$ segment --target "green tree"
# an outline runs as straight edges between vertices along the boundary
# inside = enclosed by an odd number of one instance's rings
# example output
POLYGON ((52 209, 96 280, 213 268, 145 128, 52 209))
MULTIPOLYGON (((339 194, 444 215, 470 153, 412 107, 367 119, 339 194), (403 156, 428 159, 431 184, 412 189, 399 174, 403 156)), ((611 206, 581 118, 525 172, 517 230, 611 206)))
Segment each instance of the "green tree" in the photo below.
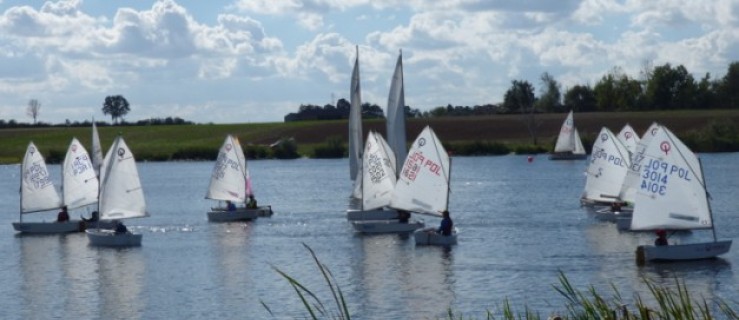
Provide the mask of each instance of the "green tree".
POLYGON ((541 80, 542 84, 540 96, 536 103, 537 109, 548 112, 559 112, 564 110, 561 100, 561 93, 560 84, 549 74, 546 72, 541 75, 541 80))
POLYGON ((649 109, 682 109, 695 107, 695 101, 696 85, 694 79, 684 66, 681 65, 673 69, 669 63, 654 68, 651 78, 646 87, 646 97, 649 109))
POLYGON ((619 67, 614 67, 608 74, 604 75, 601 79, 595 86, 593 90, 595 95, 596 107, 598 111, 618 111, 637 110, 641 107, 642 91, 640 82, 625 75, 619 67))
POLYGON ((524 81, 514 80, 510 89, 505 93, 503 105, 504 109, 511 113, 513 112, 520 111, 523 116, 523 120, 526 125, 532 139, 533 144, 537 145, 537 135, 536 130, 537 124, 535 120, 535 110, 534 105, 535 101, 534 88, 528 81, 524 81))
POLYGON ((729 65, 727 73, 718 84, 718 91, 721 102, 719 103, 721 107, 730 108, 739 108, 739 61, 735 61, 729 65))
POLYGON ((104 101, 102 110, 105 115, 109 114, 111 117, 113 122, 115 123, 117 119, 121 118, 127 114, 130 110, 130 106, 128 101, 121 95, 117 95, 113 96, 107 96, 104 101))
POLYGON ((534 88, 528 81, 518 80, 512 81, 512 85, 505 94, 504 98, 503 107, 505 111, 510 113, 519 112, 525 113, 526 112, 533 111, 533 105, 535 101, 534 88))
POLYGON ((576 85, 565 92, 564 100, 565 110, 571 109, 577 112, 590 112, 596 110, 596 100, 594 90, 590 86, 586 85, 576 85))

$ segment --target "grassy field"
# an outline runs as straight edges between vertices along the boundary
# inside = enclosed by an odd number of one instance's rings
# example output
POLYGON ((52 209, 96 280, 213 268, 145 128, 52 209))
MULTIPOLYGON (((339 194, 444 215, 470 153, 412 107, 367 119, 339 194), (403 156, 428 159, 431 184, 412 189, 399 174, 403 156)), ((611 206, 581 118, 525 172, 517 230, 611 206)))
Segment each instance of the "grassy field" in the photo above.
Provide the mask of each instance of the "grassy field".
MULTIPOLYGON (((330 137, 341 137, 345 142, 347 134, 347 121, 307 121, 306 122, 274 123, 218 124, 155 126, 104 126, 98 128, 103 146, 106 150, 117 134, 122 134, 139 160, 170 160, 173 154, 185 150, 204 150, 216 154, 226 134, 235 134, 243 144, 268 145, 282 138, 294 138, 297 143, 299 153, 309 156, 315 147, 324 144, 330 137)), ((680 136, 701 130, 711 124, 719 121, 733 125, 739 124, 739 110, 719 110, 701 111, 690 110, 684 111, 604 113, 575 113, 575 122, 587 146, 603 125, 617 133, 626 122, 630 124, 639 132, 643 132, 654 121, 664 124, 680 136)), ((477 141, 495 142, 506 144, 528 144, 532 142, 522 115, 497 115, 487 116, 410 119, 407 124, 407 137, 410 142, 427 125, 431 125, 444 143, 461 143, 477 141)), ((53 127, 43 128, 0 129, 0 163, 20 163, 29 141, 33 141, 44 155, 52 161, 62 158, 72 137, 77 137, 89 150, 91 145, 91 131, 89 127, 53 127)), ((550 150, 566 114, 536 114, 538 144, 550 150)), ((364 120, 363 127, 365 134, 369 129, 385 133, 385 120, 364 120)))

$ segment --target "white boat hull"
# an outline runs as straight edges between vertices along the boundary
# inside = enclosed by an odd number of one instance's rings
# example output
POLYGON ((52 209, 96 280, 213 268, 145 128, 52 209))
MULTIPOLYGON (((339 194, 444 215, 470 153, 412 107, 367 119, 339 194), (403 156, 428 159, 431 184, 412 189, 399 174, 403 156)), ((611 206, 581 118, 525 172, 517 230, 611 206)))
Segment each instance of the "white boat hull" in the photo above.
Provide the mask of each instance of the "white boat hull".
POLYGON ((406 223, 402 223, 395 219, 393 220, 373 220, 353 221, 352 224, 356 231, 362 233, 372 233, 376 234, 381 233, 409 233, 424 227, 424 223, 422 221, 412 220, 406 223))
POLYGON ((107 220, 99 220, 101 221, 91 222, 86 221, 84 222, 85 226, 85 230, 94 229, 114 229, 116 226, 115 222, 107 220))
POLYGON ((98 229, 88 230, 86 232, 90 245, 96 246, 113 247, 126 247, 141 246, 143 234, 134 234, 129 232, 125 233, 116 233, 114 230, 98 229))
POLYGON ((726 240, 722 241, 701 243, 660 246, 644 245, 637 247, 637 263, 642 264, 647 261, 680 261, 695 260, 715 258, 720 255, 727 253, 730 249, 733 240, 726 240))
POLYGON ((56 234, 65 233, 80 232, 84 230, 84 225, 82 221, 76 220, 71 220, 66 222, 14 222, 12 223, 15 230, 22 233, 35 234, 56 234))
POLYGON ((350 221, 373 220, 382 220, 397 219, 398 215, 398 211, 390 209, 386 210, 381 209, 364 211, 362 210, 357 210, 351 209, 347 211, 347 219, 350 221))
POLYGON ((437 233, 435 228, 425 228, 414 232, 415 244, 420 245, 451 246, 457 244, 457 238, 458 230, 455 228, 450 236, 445 236, 437 233))
POLYGON ((255 209, 239 208, 234 211, 228 211, 224 208, 213 208, 212 211, 208 212, 208 220, 212 222, 225 222, 246 221, 253 220, 259 217, 267 217, 272 215, 271 206, 261 206, 255 209))

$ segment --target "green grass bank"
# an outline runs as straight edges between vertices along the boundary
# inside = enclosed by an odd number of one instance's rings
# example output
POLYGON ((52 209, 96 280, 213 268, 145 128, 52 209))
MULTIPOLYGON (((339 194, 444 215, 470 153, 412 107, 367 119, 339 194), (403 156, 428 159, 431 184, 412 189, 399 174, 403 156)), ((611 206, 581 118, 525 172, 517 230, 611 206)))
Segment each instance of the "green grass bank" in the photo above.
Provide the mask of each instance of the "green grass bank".
MULTIPOLYGON (((240 140, 249 158, 289 158, 297 156, 326 158, 343 156, 346 151, 347 122, 343 120, 332 121, 313 121, 282 123, 207 124, 187 125, 107 126, 98 127, 102 144, 106 150, 118 134, 122 134, 138 159, 144 161, 191 160, 213 160, 226 134, 236 135, 240 140), (293 138, 291 148, 295 148, 295 152, 275 150, 269 146, 279 140, 293 138)), ((407 137, 409 144, 426 125, 431 125, 453 155, 483 155, 517 153, 541 153, 551 151, 565 114, 536 114, 534 119, 537 142, 536 146, 527 128, 524 115, 506 115, 409 119, 407 123, 407 137)), ((694 150, 700 152, 730 152, 739 151, 739 110, 686 110, 682 111, 598 113, 575 113, 575 122, 587 149, 603 125, 617 133, 627 123, 642 133, 654 121, 664 124, 679 136, 694 150)), ((0 129, 0 164, 20 163, 29 141, 33 141, 50 162, 58 162, 62 159, 72 137, 77 137, 89 150, 91 145, 91 129, 87 127, 47 127, 43 128, 10 128, 0 129)), ((373 130, 385 134, 385 120, 377 119, 363 121, 363 131, 373 130)))

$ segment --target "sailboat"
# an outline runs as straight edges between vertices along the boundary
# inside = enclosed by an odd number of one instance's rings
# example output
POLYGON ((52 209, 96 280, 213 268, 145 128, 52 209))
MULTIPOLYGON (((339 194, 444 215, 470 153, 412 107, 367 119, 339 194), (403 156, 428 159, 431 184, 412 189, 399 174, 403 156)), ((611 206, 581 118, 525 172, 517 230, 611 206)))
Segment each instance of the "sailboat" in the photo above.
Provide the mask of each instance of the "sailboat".
POLYGON ((246 160, 238 139, 228 134, 220 149, 218 157, 213 169, 209 186, 205 198, 214 200, 232 202, 235 207, 229 211, 227 207, 221 206, 212 208, 208 213, 208 220, 214 222, 246 221, 255 219, 261 215, 265 216, 272 214, 271 206, 260 206, 256 208, 246 208, 245 204, 248 196, 250 187, 250 179, 246 164, 246 160))
POLYGON ((616 221, 618 230, 625 231, 630 230, 635 195, 640 186, 643 160, 644 160, 644 152, 647 146, 660 129, 660 125, 653 122, 643 135, 637 142, 631 155, 631 165, 627 168, 627 172, 619 193, 619 198, 625 206, 621 207, 616 221))
MULTIPOLYGON (((364 165, 364 159, 361 147, 362 139, 361 104, 361 92, 359 72, 358 49, 357 50, 357 58, 354 65, 350 90, 350 96, 351 104, 349 124, 349 150, 350 176, 354 182, 353 193, 354 198, 363 202, 363 193, 371 191, 363 189, 364 165)), ((397 212, 393 210, 384 210, 381 205, 378 209, 366 210, 367 206, 362 202, 359 209, 355 208, 347 210, 347 219, 351 221, 358 220, 379 220, 392 219, 397 217, 397 212)), ((391 159, 393 166, 393 174, 395 171, 395 155, 381 135, 374 133, 372 137, 367 137, 367 143, 374 142, 372 144, 381 143, 387 148, 383 148, 385 158, 391 159)))
POLYGON ((362 210, 355 212, 356 215, 365 214, 368 219, 356 219, 352 224, 356 231, 364 233, 386 233, 411 232, 423 226, 423 222, 413 221, 402 222, 398 219, 400 214, 395 210, 382 210, 390 204, 396 183, 395 163, 391 159, 392 152, 379 134, 370 131, 366 142, 363 156, 362 201, 362 210))
MULTIPOLYGON (((144 217, 148 217, 145 200, 134 156, 122 137, 118 136, 106 154, 100 169, 100 186, 98 208, 102 220, 116 220, 144 217)), ((141 245, 143 235, 129 232, 121 233, 112 230, 95 228, 97 229, 87 229, 86 233, 90 244, 94 246, 109 246, 116 247, 137 246, 141 245)))
MULTIPOLYGON (((99 182, 89 155, 83 145, 75 138, 73 138, 68 148, 62 167, 62 199, 63 205, 71 209, 79 208, 97 203, 99 192, 99 182)), ((84 221, 84 228, 112 228, 115 226, 109 221, 84 221)))
POLYGON ((615 136, 608 128, 603 127, 596 139, 593 146, 589 164, 586 170, 586 182, 583 194, 580 200, 582 205, 587 206, 604 205, 608 205, 619 200, 618 196, 625 178, 627 169, 631 163, 630 155, 627 149, 615 136))
POLYGON ((643 155, 641 176, 639 189, 635 196, 634 209, 631 226, 631 230, 684 230, 711 229, 713 236, 713 242, 663 245, 665 246, 641 245, 637 247, 636 258, 638 265, 648 261, 659 260, 674 261, 713 258, 726 253, 730 250, 732 240, 717 241, 712 213, 702 167, 699 158, 667 128, 661 127, 646 148, 643 155))
POLYGON ((62 207, 62 202, 57 192, 51 179, 44 159, 33 142, 29 142, 21 167, 20 210, 20 222, 12 222, 14 229, 22 233, 48 234, 57 233, 67 233, 80 231, 81 225, 79 220, 73 220, 62 222, 23 222, 23 214, 54 210, 62 207))
POLYGON ((587 155, 579 135, 578 131, 574 125, 574 120, 573 111, 571 110, 562 125, 558 138, 556 142, 554 151, 549 158, 551 160, 577 160, 586 159, 587 155))
MULTIPOLYGON (((430 127, 426 126, 413 143, 393 192, 390 207, 400 210, 404 210, 433 216, 440 217, 442 212, 448 211, 451 161, 441 142, 430 127)), ((415 241, 417 245, 451 245, 457 242, 457 229, 453 231, 452 235, 446 236, 437 233, 432 228, 414 232, 415 241)))

